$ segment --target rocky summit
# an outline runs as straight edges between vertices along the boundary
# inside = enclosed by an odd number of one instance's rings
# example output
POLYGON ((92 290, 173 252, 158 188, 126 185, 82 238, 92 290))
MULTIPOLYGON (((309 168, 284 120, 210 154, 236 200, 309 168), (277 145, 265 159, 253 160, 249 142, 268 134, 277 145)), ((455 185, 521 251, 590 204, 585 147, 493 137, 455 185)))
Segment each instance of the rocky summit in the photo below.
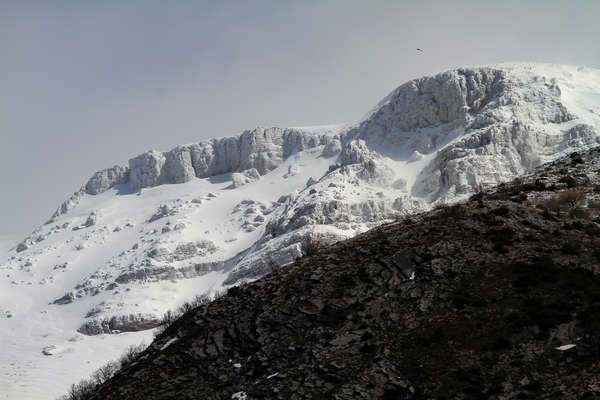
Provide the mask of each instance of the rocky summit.
POLYGON ((479 191, 467 201, 453 205, 441 205, 428 212, 403 217, 326 248, 310 247, 308 254, 287 267, 275 270, 261 279, 229 289, 225 296, 191 309, 165 329, 150 346, 83 399, 481 399, 591 399, 600 398, 600 306, 600 148, 573 154, 543 166, 532 173, 488 191, 479 191))
MULTIPOLYGON (((289 266, 318 247, 333 245, 394 221, 467 199, 472 195, 535 172, 541 166, 598 146, 600 127, 600 71, 584 67, 517 63, 461 68, 411 80, 399 86, 356 123, 310 127, 258 127, 234 136, 180 145, 168 151, 150 150, 121 164, 97 172, 56 209, 44 224, 0 255, 0 337, 13 337, 0 351, 0 384, 10 396, 40 398, 89 374, 108 359, 115 358, 129 345, 151 339, 164 314, 198 295, 212 298, 232 287, 257 280, 275 270, 289 266), (37 383, 50 380, 56 384, 37 383)), ((587 164, 572 166, 574 179, 587 164)))

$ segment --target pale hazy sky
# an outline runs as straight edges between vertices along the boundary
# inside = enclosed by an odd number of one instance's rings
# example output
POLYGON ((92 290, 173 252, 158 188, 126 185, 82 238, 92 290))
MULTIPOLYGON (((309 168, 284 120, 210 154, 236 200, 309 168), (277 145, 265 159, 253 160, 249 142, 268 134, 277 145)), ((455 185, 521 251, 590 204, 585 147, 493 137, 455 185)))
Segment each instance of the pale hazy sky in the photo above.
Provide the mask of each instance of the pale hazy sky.
POLYGON ((213 137, 233 135, 256 126, 295 126, 346 122, 358 119, 392 89, 411 78, 466 65, 514 61, 554 62, 600 68, 600 0, 562 1, 381 1, 375 0, 299 1, 283 0, 265 1, 104 1, 0 0, 0 235, 24 235, 45 221, 60 203, 85 183, 94 171, 117 164, 126 165, 129 158, 150 149, 168 150, 176 145, 213 137))

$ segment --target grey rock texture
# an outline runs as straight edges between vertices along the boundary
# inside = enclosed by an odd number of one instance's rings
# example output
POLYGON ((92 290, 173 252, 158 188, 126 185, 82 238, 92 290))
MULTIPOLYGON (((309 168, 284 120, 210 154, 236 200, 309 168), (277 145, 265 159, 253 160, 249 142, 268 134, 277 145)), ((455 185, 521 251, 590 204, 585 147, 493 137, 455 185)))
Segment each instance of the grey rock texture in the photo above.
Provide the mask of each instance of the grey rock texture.
POLYGON ((87 228, 96 225, 97 222, 99 217, 97 212, 93 211, 87 218, 83 225, 84 228, 87 228))
POLYGON ((246 131, 237 137, 217 139, 191 146, 192 160, 197 177, 206 177, 231 172, 248 170, 254 168, 262 175, 275 168, 285 159, 296 152, 327 143, 330 139, 324 135, 314 135, 293 129, 271 128, 257 128, 250 131, 246 131))
POLYGON ((148 222, 150 223, 165 217, 174 215, 178 212, 177 211, 176 209, 166 204, 164 204, 159 206, 156 212, 149 218, 148 222))
POLYGON ((261 175, 256 168, 253 168, 248 170, 237 173, 232 173, 232 188, 240 187, 249 183, 255 182, 259 180, 261 175))
MULTIPOLYGON (((196 177, 203 178, 227 173, 251 170, 256 170, 261 176, 275 168, 288 157, 298 151, 330 143, 332 139, 326 135, 316 135, 293 129, 273 128, 257 128, 243 132, 240 136, 216 139, 189 145, 179 146, 165 153, 150 151, 129 160, 129 168, 119 166, 96 172, 85 186, 85 192, 93 195, 103 192, 116 184, 129 183, 133 190, 169 183, 184 183, 196 177)), ((339 146, 335 144, 328 147, 326 153, 329 157, 334 156, 339 146)))
POLYGON ((85 186, 85 192, 92 195, 96 195, 105 191, 117 184, 123 184, 128 182, 129 178, 129 168, 116 165, 114 167, 102 170, 95 173, 89 180, 85 186))
POLYGON ((87 335, 111 334, 125 332, 132 332, 151 329, 159 325, 160 321, 157 315, 136 313, 137 314, 120 315, 107 318, 91 319, 85 322, 81 327, 77 329, 78 332, 87 335))
POLYGON ((61 204, 58 208, 52 215, 49 221, 45 222, 47 224, 53 223, 56 218, 66 213, 77 205, 81 199, 85 194, 85 190, 81 189, 76 192, 68 199, 61 204))
POLYGON ((148 255, 150 257, 157 261, 169 262, 186 260, 190 258, 207 255, 215 252, 217 248, 212 241, 202 240, 202 241, 183 243, 179 244, 172 252, 165 248, 155 248, 150 251, 148 255))
POLYGON ((164 170, 165 178, 168 183, 184 183, 196 177, 194 168, 192 164, 192 156, 189 148, 184 146, 179 146, 174 149, 166 153, 165 154, 166 160, 164 166, 164 170))
POLYGON ((62 305, 72 303, 75 298, 75 296, 73 292, 69 292, 65 294, 65 295, 58 299, 54 300, 52 304, 62 305))
POLYGON ((17 245, 16 250, 17 253, 24 251, 29 248, 29 245, 27 243, 23 242, 22 242, 17 245))
MULTIPOLYGON (((170 265, 145 265, 145 264, 133 266, 127 271, 120 274, 114 281, 118 284, 125 284, 133 282, 140 282, 145 283, 162 281, 167 280, 173 280, 186 279, 201 276, 213 271, 223 269, 224 262, 210 262, 206 263, 195 263, 179 268, 174 268, 170 265)), ((111 287, 112 283, 106 286, 107 288, 111 287)))
POLYGON ((133 190, 137 190, 141 188, 155 186, 167 182, 163 170, 166 160, 165 156, 163 153, 156 151, 150 151, 129 160, 130 177, 129 182, 133 190))
POLYGON ((396 159, 412 162, 423 159, 424 155, 435 154, 434 158, 421 171, 416 183, 407 189, 413 196, 425 198, 430 202, 445 201, 460 198, 482 186, 490 187, 532 169, 550 159, 551 155, 569 149, 587 148, 597 143, 598 131, 588 124, 578 124, 559 135, 553 134, 560 126, 576 118, 562 103, 560 86, 555 80, 533 74, 513 74, 510 68, 482 68, 456 70, 407 82, 388 95, 363 122, 343 136, 344 145, 341 159, 343 164, 363 163, 367 160, 376 160, 373 152, 396 159))
POLYGON ((477 69, 460 69, 409 81, 396 89, 380 102, 368 119, 364 121, 354 134, 361 136, 393 136, 402 132, 413 132, 423 128, 441 125, 463 119, 469 113, 476 113, 503 94, 508 91, 506 71, 489 68, 479 68, 477 69))
POLYGON ((376 152, 369 150, 368 146, 364 140, 359 139, 350 141, 343 146, 340 156, 340 161, 342 165, 360 164, 375 159, 379 158, 379 156, 376 152))

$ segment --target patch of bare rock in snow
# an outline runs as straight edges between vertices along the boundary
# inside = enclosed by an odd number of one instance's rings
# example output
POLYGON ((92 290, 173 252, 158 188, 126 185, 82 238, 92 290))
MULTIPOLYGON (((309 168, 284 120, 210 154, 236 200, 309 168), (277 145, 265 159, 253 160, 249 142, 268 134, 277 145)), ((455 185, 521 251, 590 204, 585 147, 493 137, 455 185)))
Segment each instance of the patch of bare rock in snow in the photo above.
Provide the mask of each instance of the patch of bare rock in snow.
POLYGON ((232 393, 231 399, 234 400, 246 400, 248 399, 247 395, 244 391, 240 391, 233 394, 232 393))
POLYGON ((260 178, 260 174, 256 168, 254 168, 238 173, 232 173, 232 188, 237 188, 247 184, 258 181, 260 178))

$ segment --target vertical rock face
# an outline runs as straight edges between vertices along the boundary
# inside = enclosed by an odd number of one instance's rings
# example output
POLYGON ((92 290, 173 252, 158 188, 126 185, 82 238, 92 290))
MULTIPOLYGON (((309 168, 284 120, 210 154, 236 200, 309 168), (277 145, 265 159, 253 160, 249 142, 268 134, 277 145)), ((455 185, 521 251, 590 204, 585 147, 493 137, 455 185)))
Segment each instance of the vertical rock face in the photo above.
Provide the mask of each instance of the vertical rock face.
POLYGON ((162 171, 166 161, 165 157, 161 152, 155 151, 150 151, 129 160, 130 174, 129 182, 133 190, 136 190, 145 187, 149 187, 158 185, 165 182, 162 171))
POLYGON ((262 175, 275 168, 286 158, 295 152, 322 144, 326 140, 324 136, 315 136, 291 129, 273 128, 258 128, 242 133, 239 137, 216 139, 191 146, 192 163, 197 177, 204 177, 238 171, 242 171, 254 168, 262 175))
POLYGON ((254 168, 262 175, 276 167, 283 159, 283 129, 277 128, 265 129, 259 128, 252 131, 247 131, 242 134, 239 139, 240 149, 240 164, 239 169, 244 170, 254 168))
MULTIPOLYGON (((316 135, 292 129, 274 128, 258 128, 243 132, 240 136, 216 139, 189 145, 179 146, 165 153, 150 151, 129 160, 129 168, 119 166, 96 172, 85 186, 85 192, 94 195, 102 192, 117 184, 129 183, 133 190, 168 183, 174 184, 187 182, 195 177, 203 178, 226 173, 256 169, 261 176, 277 167, 285 159, 296 152, 328 143, 332 140, 324 135, 316 135)), ((329 153, 335 152, 335 146, 329 149, 329 153)))
POLYGON ((167 182, 172 183, 183 183, 192 179, 196 176, 192 161, 191 151, 190 151, 189 147, 183 146, 179 146, 174 149, 166 153, 165 154, 165 158, 164 171, 167 182))
POLYGON ((115 185, 127 183, 129 176, 129 169, 122 166, 115 165, 114 167, 102 170, 95 173, 89 180, 85 186, 86 193, 93 195, 103 192, 115 185))
POLYGON ((588 147, 596 142, 597 133, 591 125, 582 124, 567 127, 567 123, 579 117, 568 111, 563 101, 560 79, 551 78, 519 65, 509 67, 460 69, 407 82, 388 95, 360 125, 349 131, 344 138, 346 142, 364 140, 342 150, 342 164, 365 162, 370 150, 404 161, 412 161, 411 154, 435 155, 420 172, 414 185, 407 189, 412 195, 432 201, 453 199, 470 193, 482 186, 490 186, 510 179, 543 163, 561 151, 588 147))
POLYGON ((469 112, 477 112, 495 98, 506 90, 506 75, 504 71, 491 68, 481 68, 477 69, 460 69, 428 77, 412 80, 400 86, 389 95, 376 107, 376 111, 361 125, 360 132, 368 131, 372 134, 392 134, 396 132, 407 132, 451 122, 464 117, 469 112))

